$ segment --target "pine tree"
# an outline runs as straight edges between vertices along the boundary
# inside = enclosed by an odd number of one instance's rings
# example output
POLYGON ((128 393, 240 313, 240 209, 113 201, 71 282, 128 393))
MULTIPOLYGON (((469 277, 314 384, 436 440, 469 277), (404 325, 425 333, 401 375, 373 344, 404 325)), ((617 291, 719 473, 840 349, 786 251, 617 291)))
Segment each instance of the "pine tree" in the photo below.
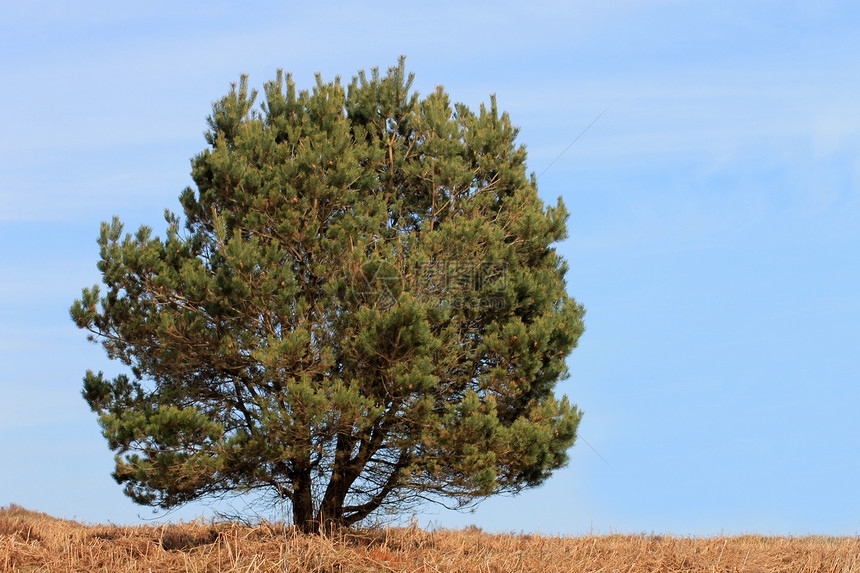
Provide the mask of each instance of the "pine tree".
POLYGON ((422 100, 415 92, 402 60, 386 74, 360 72, 345 89, 338 79, 298 93, 291 77, 280 72, 265 88, 260 110, 245 77, 212 107, 206 149, 191 161, 194 184, 180 195, 185 220, 167 211, 166 238, 155 237, 148 226, 125 236, 119 219, 101 225, 99 267, 105 285, 86 288, 70 310, 74 322, 129 369, 112 379, 87 371, 83 392, 116 456, 115 478, 136 503, 169 508, 201 497, 259 491, 290 503, 295 524, 309 532, 323 524, 352 525, 381 507, 430 500, 465 506, 497 493, 514 493, 539 484, 566 461, 582 413, 552 391, 567 374, 565 361, 583 331, 583 309, 565 291, 566 264, 551 245, 565 238, 567 213, 562 203, 545 208, 507 114, 499 114, 494 98, 477 113, 451 102, 441 86, 422 100))

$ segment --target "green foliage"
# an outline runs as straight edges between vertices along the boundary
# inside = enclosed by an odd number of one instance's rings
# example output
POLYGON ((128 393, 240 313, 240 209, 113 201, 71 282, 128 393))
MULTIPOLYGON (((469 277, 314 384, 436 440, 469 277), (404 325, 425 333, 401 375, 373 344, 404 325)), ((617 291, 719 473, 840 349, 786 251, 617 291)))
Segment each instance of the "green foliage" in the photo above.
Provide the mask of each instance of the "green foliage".
POLYGON ((166 238, 154 237, 147 226, 125 236, 119 219, 101 225, 99 266, 105 285, 87 288, 71 308, 72 319, 132 372, 110 380, 88 371, 83 392, 117 458, 116 478, 136 502, 168 507, 202 496, 263 489, 291 502, 296 523, 309 530, 322 521, 352 524, 383 505, 435 498, 464 505, 494 493, 514 493, 539 484, 566 461, 582 413, 551 391, 566 374, 565 360, 583 331, 583 308, 565 293, 566 265, 551 245, 565 238, 567 213, 562 203, 546 208, 526 172, 526 150, 515 144, 517 131, 494 102, 475 113, 460 104, 452 105, 441 87, 423 99, 413 92, 402 61, 385 75, 360 73, 347 87, 318 79, 313 90, 297 92, 291 77, 281 74, 265 86, 262 108, 257 112, 245 78, 214 106, 206 137, 209 147, 192 160, 195 189, 187 188, 180 197, 185 223, 168 211, 166 238))

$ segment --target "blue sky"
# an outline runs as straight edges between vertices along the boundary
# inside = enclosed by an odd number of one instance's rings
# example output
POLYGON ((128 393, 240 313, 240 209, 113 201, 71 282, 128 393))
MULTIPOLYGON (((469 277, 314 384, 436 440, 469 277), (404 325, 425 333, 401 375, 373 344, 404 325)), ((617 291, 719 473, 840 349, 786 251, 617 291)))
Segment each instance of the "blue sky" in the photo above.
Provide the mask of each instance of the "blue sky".
MULTIPOLYGON (((243 72, 258 89, 282 67, 303 87, 311 87, 314 73, 348 79, 360 69, 392 66, 403 53, 422 94, 442 83, 452 98, 474 108, 494 93, 519 130, 546 201, 562 196, 570 212, 569 239, 558 247, 570 264, 569 292, 587 307, 587 331, 569 360, 572 376, 557 387, 586 412, 570 464, 541 487, 514 498, 493 499, 467 515, 431 508, 417 516, 421 525, 555 533, 664 532, 685 535, 735 533, 860 535, 860 383, 860 35, 860 9, 855 2, 821 1, 629 2, 434 2, 411 8, 403 3, 167 2, 132 3, 35 1, 0 5, 0 107, 3 111, 0 171, 0 501, 91 522, 133 522, 153 513, 128 501, 109 476, 114 461, 80 393, 84 370, 120 371, 68 319, 68 308, 83 287, 98 281, 96 239, 99 223, 116 214, 132 229, 147 223, 163 234, 163 209, 180 210, 177 196, 190 182, 189 159, 206 146, 202 134, 210 107, 243 72), (550 168, 546 167, 605 109, 603 116, 550 168)), ((209 506, 193 505, 168 515, 172 520, 209 514, 209 506)))

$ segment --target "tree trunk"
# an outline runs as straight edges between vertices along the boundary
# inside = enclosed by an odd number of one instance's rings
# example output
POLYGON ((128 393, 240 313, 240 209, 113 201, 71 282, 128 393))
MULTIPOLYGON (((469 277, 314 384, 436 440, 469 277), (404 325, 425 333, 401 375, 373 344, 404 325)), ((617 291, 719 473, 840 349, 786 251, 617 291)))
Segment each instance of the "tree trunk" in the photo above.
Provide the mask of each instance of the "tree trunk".
POLYGON ((313 500, 311 486, 311 473, 309 468, 300 471, 294 480, 293 485, 292 505, 293 513, 293 522, 298 529, 304 533, 314 533, 318 531, 318 521, 314 513, 313 500))
POLYGON ((355 469, 350 458, 350 454, 356 441, 354 437, 339 433, 337 440, 335 459, 329 483, 320 506, 320 520, 326 527, 333 526, 345 526, 343 507, 349 488, 355 480, 358 474, 355 469))

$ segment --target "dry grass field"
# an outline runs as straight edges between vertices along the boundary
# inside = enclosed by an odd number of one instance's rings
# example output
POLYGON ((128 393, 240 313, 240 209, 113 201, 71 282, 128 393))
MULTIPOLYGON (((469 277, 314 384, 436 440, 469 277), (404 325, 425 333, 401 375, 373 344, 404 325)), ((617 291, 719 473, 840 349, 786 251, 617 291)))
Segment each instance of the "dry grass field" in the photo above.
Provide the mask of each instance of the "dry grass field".
POLYGON ((58 519, 14 506, 0 509, 0 571, 81 572, 85 571, 124 572, 392 572, 670 572, 674 571, 729 572, 837 572, 860 571, 860 538, 773 538, 750 536, 702 539, 653 536, 619 535, 569 538, 532 535, 489 534, 474 530, 428 532, 415 528, 357 530, 323 537, 302 535, 280 525, 264 523, 253 527, 232 523, 184 523, 172 525, 124 526, 86 525, 58 519))

